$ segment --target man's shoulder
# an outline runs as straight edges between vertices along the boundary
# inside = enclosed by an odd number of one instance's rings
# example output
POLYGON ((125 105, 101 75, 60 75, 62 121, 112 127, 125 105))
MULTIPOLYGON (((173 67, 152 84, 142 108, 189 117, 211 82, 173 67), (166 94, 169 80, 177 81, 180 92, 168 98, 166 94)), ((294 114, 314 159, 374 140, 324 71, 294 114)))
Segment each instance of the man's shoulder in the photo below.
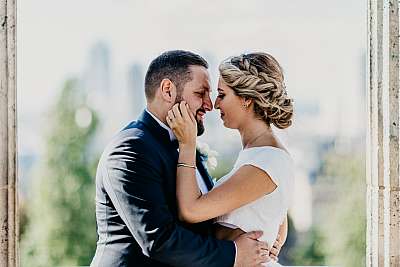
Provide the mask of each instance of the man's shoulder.
POLYGON ((142 140, 148 136, 145 135, 148 135, 149 131, 141 121, 132 121, 126 126, 117 133, 114 136, 111 141, 112 142, 129 139, 130 140, 142 140))
POLYGON ((155 136, 151 132, 141 121, 132 121, 125 127, 113 136, 106 147, 103 154, 117 153, 122 151, 127 152, 127 151, 136 152, 148 152, 158 150, 160 146, 159 142, 155 136))
POLYGON ((118 132, 113 136, 109 142, 107 147, 110 147, 124 145, 134 145, 132 144, 138 145, 142 144, 144 145, 148 144, 150 145, 154 138, 150 132, 142 122, 138 121, 133 121, 118 132))

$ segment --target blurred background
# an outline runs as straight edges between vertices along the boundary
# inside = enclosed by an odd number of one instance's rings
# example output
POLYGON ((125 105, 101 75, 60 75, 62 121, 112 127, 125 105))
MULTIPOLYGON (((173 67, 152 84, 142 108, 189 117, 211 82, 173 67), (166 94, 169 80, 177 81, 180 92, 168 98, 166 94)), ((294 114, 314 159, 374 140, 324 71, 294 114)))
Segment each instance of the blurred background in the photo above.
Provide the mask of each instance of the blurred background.
MULTIPOLYGON (((312 0, 294 1, 248 0, 193 1, 175 0, 166 1, 90 0, 81 1, 21 0, 18 5, 18 129, 21 244, 21 266, 70 266, 89 265, 94 254, 96 242, 94 179, 98 158, 110 138, 130 121, 135 119, 145 106, 143 83, 146 70, 151 60, 166 50, 183 49, 198 53, 209 61, 215 100, 218 64, 227 57, 245 52, 264 51, 273 55, 283 66, 288 93, 295 99, 294 125, 286 130, 275 130, 293 155, 296 166, 296 181, 293 205, 289 213, 289 236, 280 256, 280 263, 287 265, 320 265, 365 266, 365 161, 367 16, 366 0, 312 0)), ((206 115, 206 132, 200 139, 218 152, 218 167, 210 173, 218 179, 230 170, 241 147, 239 134, 223 127, 217 110, 206 115)))

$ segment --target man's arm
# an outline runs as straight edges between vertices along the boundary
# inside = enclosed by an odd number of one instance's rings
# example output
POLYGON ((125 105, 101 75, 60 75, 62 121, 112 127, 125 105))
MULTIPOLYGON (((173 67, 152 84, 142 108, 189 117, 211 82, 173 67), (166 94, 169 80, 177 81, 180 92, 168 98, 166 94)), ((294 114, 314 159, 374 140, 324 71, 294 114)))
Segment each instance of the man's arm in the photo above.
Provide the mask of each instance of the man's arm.
POLYGON ((286 241, 288 230, 288 222, 287 215, 286 215, 281 225, 280 226, 278 236, 278 240, 282 246, 286 241))
POLYGON ((163 179, 163 174, 158 162, 151 155, 151 148, 146 146, 142 140, 136 138, 116 147, 105 157, 102 165, 104 174, 103 179, 104 186, 117 211, 140 246, 144 254, 158 261, 174 266, 233 266, 235 255, 235 247, 232 241, 217 240, 213 238, 198 235, 178 225, 171 214, 166 202, 162 183, 163 179))
POLYGON ((288 227, 287 215, 286 215, 281 225, 280 224, 278 235, 273 245, 270 250, 270 257, 276 260, 278 260, 278 256, 282 247, 283 246, 285 242, 287 237, 288 227))

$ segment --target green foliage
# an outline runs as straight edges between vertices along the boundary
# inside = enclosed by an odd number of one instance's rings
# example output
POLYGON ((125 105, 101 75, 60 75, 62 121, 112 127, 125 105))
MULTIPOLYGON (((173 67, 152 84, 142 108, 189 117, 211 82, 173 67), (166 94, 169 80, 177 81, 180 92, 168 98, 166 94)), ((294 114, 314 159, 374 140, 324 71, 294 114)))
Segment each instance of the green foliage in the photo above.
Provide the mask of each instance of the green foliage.
POLYGON ((216 168, 214 169, 208 169, 209 172, 211 176, 217 180, 221 178, 228 173, 231 169, 232 168, 232 164, 225 159, 223 158, 218 158, 218 164, 216 168))
POLYGON ((314 208, 315 218, 314 224, 308 233, 301 234, 297 234, 296 241, 288 250, 288 257, 292 265, 314 265, 347 266, 355 267, 360 266, 365 266, 366 227, 365 196, 365 168, 363 155, 362 151, 356 149, 346 152, 340 152, 333 150, 327 153, 322 163, 322 167, 315 185, 314 186, 314 192, 323 195, 323 199, 319 199, 314 208))
POLYGON ((326 252, 328 261, 330 265, 351 266, 365 266, 366 240, 366 219, 365 194, 366 190, 365 181, 365 161, 361 153, 352 153, 327 156, 325 172, 327 179, 334 179, 332 185, 337 193, 335 200, 328 208, 329 212, 323 229, 326 235, 326 252))
POLYGON ((26 208, 28 221, 21 243, 21 260, 22 266, 63 266, 89 265, 91 259, 94 254, 96 240, 95 225, 94 199, 95 191, 93 179, 95 171, 95 161, 90 154, 90 143, 96 131, 97 119, 93 111, 91 122, 87 127, 79 127, 75 119, 76 111, 80 108, 85 106, 85 97, 78 88, 78 82, 74 80, 68 80, 65 84, 56 106, 52 109, 48 123, 49 131, 47 138, 46 151, 40 163, 39 169, 32 181, 32 191, 26 208))
POLYGON ((321 248, 323 248, 324 238, 322 233, 316 227, 312 227, 307 233, 301 234, 297 236, 297 240, 293 246, 288 251, 288 258, 292 264, 308 266, 319 265, 325 265, 325 251, 321 248))

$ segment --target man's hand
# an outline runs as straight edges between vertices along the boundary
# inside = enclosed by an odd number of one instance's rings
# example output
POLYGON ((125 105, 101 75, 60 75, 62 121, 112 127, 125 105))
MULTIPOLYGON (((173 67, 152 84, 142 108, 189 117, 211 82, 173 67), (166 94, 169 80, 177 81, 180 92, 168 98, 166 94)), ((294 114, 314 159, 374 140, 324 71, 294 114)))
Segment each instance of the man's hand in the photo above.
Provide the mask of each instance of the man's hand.
POLYGON ((273 260, 278 261, 278 256, 282 247, 282 246, 279 235, 278 234, 277 238, 274 243, 270 251, 269 255, 273 260))
POLYGON ((252 232, 245 233, 236 238, 235 241, 237 249, 236 259, 234 267, 249 267, 262 266, 262 264, 270 260, 268 247, 267 243, 256 240, 261 237, 263 233, 262 231, 254 231, 252 232))

